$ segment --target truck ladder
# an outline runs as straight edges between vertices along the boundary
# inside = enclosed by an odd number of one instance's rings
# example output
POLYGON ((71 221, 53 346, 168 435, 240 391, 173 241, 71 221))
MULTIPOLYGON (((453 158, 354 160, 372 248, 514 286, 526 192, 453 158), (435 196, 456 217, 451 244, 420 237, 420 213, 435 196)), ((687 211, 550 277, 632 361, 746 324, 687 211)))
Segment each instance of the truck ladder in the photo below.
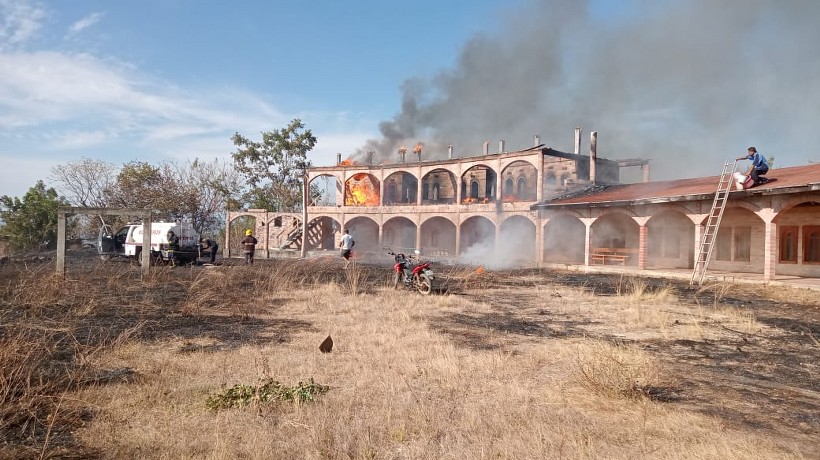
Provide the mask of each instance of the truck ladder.
POLYGON ((705 276, 715 243, 716 238, 724 209, 732 184, 737 161, 736 159, 732 164, 725 162, 709 216, 707 222, 704 233, 701 238, 700 249, 694 264, 694 268, 690 285, 696 284, 701 285, 705 276))

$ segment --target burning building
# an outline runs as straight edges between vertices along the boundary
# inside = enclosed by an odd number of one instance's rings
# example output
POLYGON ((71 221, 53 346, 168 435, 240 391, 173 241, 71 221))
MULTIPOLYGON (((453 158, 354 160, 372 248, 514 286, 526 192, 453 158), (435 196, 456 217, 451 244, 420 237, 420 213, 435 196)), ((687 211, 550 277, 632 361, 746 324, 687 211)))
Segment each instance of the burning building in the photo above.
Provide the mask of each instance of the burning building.
MULTIPOLYGON (((419 143, 408 158, 406 148, 399 149, 398 162, 373 164, 372 153, 364 163, 338 159, 336 165, 309 168, 308 183, 324 192, 322 199, 308 204, 306 251, 334 251, 345 227, 355 236, 357 257, 383 257, 383 246, 404 250, 420 249, 424 255, 493 267, 562 264, 582 266, 615 265, 644 269, 692 269, 716 191, 718 177, 649 182, 649 161, 639 159, 613 160, 597 156, 597 133, 590 134, 589 154, 580 153, 580 129, 575 132, 575 152, 562 152, 538 143, 529 148, 507 152, 501 140, 497 152, 491 152, 486 141, 480 154, 455 158, 451 146, 443 159, 424 159, 419 143), (643 183, 620 184, 622 168, 641 167, 643 183)), ((735 190, 729 196, 710 267, 720 270, 759 273, 768 281, 778 275, 820 277, 820 184, 820 165, 775 169, 769 174, 779 180, 751 190, 735 190)), ((302 214, 275 214, 260 210, 228 212, 228 221, 253 218, 262 257, 271 257, 302 245, 302 214)))

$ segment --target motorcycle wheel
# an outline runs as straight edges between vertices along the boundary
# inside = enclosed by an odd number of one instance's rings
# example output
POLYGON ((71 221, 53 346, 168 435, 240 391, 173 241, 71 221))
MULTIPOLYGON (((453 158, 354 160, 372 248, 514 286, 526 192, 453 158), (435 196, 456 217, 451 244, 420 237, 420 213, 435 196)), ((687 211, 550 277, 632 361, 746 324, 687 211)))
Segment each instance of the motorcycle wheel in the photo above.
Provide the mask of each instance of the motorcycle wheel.
POLYGON ((424 295, 429 295, 432 291, 432 281, 424 274, 419 275, 421 276, 417 276, 416 282, 416 286, 419 292, 424 295))
POLYGON ((401 276, 398 272, 394 272, 392 280, 392 285, 393 289, 399 289, 399 286, 401 282, 401 276))

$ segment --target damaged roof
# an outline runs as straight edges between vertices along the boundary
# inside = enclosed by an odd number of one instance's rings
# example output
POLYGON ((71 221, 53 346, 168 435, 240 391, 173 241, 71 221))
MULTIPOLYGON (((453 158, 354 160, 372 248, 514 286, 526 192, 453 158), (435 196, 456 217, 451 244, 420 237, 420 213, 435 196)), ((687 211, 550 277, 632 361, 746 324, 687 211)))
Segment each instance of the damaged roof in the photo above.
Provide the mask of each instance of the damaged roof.
MULTIPOLYGON (((603 186, 599 185, 592 185, 575 193, 561 196, 554 199, 533 205, 531 209, 540 209, 552 207, 573 207, 578 206, 599 207, 697 200, 712 198, 716 192, 720 176, 714 176, 675 180, 603 186)), ((748 190, 736 190, 733 182, 731 197, 742 196, 749 194, 773 194, 792 193, 804 191, 820 191, 820 163, 811 165, 771 169, 766 175, 771 181, 748 190)))

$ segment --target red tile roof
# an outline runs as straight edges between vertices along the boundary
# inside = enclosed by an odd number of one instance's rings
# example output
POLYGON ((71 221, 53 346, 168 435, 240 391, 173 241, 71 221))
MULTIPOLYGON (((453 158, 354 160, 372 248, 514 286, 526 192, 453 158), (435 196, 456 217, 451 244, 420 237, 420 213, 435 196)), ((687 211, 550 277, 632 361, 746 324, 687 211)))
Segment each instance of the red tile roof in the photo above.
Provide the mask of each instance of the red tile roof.
MULTIPOLYGON (((712 195, 716 194, 719 176, 710 176, 697 178, 666 181, 655 181, 644 183, 613 185, 599 192, 594 192, 584 195, 549 201, 533 206, 536 207, 587 204, 593 205, 614 202, 639 202, 672 201, 684 199, 702 199, 701 195, 712 195)), ((808 188, 812 190, 820 190, 820 164, 771 169, 766 176, 772 181, 745 191, 738 191, 732 183, 732 197, 741 194, 758 193, 762 191, 773 193, 788 193, 794 188, 808 188)))

